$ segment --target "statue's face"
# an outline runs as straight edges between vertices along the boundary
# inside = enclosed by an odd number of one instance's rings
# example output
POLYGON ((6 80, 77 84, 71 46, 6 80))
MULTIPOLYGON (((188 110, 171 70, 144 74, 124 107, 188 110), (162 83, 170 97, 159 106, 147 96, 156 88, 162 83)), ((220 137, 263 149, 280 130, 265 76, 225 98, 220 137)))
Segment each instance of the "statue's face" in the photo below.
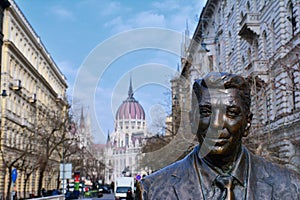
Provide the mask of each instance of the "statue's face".
POLYGON ((202 92, 202 96, 199 103, 199 112, 197 112, 199 123, 197 134, 200 143, 206 146, 210 151, 209 155, 233 155, 241 150, 242 137, 246 136, 245 129, 249 129, 251 120, 246 110, 242 100, 239 94, 240 91, 236 89, 204 89, 202 92))

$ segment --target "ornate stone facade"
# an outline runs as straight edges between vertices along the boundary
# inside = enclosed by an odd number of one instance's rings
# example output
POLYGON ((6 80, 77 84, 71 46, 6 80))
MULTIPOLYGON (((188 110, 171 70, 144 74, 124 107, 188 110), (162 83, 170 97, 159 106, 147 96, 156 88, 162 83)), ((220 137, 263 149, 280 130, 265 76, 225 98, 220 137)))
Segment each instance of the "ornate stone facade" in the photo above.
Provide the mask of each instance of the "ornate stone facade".
MULTIPOLYGON (((18 197, 23 197, 23 192, 37 194, 38 186, 39 171, 35 169, 39 162, 32 157, 29 161, 24 159, 28 144, 34 142, 33 148, 40 149, 38 137, 32 140, 37 130, 37 123, 42 121, 42 117, 47 113, 52 113, 54 114, 67 112, 67 106, 65 98, 67 85, 65 77, 53 60, 38 36, 13 0, 9 0, 10 6, 4 10, 3 27, 3 39, 1 69, 1 114, 1 139, 0 146, 1 150, 0 154, 0 194, 5 194, 10 183, 9 180, 11 168, 18 168, 18 177, 15 186, 18 192, 18 197), (26 162, 26 170, 19 170, 18 167, 25 166, 23 162, 26 162), (27 186, 24 185, 26 178, 27 186)), ((57 184, 57 180, 47 175, 42 185, 50 185, 53 189, 57 184)), ((48 173, 59 173, 59 157, 54 157, 50 160, 57 163, 57 170, 48 173)))

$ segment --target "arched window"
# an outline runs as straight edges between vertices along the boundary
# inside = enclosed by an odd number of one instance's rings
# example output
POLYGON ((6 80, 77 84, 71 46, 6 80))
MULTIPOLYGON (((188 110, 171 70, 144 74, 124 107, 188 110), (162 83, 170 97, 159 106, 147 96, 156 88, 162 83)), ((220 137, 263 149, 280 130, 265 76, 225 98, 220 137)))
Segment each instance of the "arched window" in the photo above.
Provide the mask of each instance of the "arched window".
POLYGON ((246 57, 242 56, 242 64, 244 68, 245 66, 245 58, 246 57))
POLYGON ((128 146, 129 146, 129 135, 127 133, 125 136, 125 145, 128 146))
POLYGON ((256 38, 253 42, 253 47, 254 53, 253 51, 254 55, 254 60, 257 60, 258 58, 258 41, 256 38))
POLYGON ((266 59, 267 57, 267 35, 266 31, 263 31, 262 35, 262 39, 263 51, 263 59, 266 59))
POLYGON ((243 20, 244 16, 243 10, 240 14, 240 20, 243 20))
POLYGON ((292 36, 294 36, 294 33, 296 29, 296 24, 297 24, 295 15, 294 14, 294 6, 292 1, 289 1, 288 6, 287 18, 289 22, 289 27, 288 27, 290 32, 292 33, 292 36))
POLYGON ((250 12, 251 8, 250 3, 251 2, 247 1, 246 8, 247 12, 250 12))
POLYGON ((249 65, 252 61, 252 55, 251 48, 248 48, 247 52, 248 64, 249 65))
POLYGON ((228 38, 228 42, 229 52, 232 52, 233 48, 232 43, 232 36, 230 31, 229 30, 228 38))
POLYGON ((272 20, 271 27, 271 31, 272 37, 271 35, 272 41, 272 52, 275 53, 275 43, 276 39, 275 26, 275 22, 276 21, 272 20))
POLYGON ((221 10, 221 6, 218 10, 217 21, 217 25, 221 25, 222 23, 222 19, 221 10))

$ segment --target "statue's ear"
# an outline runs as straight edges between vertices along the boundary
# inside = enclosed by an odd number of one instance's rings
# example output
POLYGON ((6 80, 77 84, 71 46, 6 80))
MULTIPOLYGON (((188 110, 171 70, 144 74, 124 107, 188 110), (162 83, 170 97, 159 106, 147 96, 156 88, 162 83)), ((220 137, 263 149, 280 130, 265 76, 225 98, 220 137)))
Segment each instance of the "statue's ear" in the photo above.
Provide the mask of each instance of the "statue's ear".
POLYGON ((251 122, 253 117, 253 114, 250 112, 247 117, 247 122, 243 136, 244 137, 248 136, 249 135, 249 131, 251 126, 251 122))

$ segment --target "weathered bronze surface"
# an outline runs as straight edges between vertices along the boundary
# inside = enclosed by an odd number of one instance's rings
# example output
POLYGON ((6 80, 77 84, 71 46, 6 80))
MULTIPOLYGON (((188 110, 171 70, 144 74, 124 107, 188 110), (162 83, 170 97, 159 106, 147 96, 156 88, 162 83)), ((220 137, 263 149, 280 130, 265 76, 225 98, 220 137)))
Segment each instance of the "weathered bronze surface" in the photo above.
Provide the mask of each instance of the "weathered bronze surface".
POLYGON ((192 130, 197 136, 199 143, 190 154, 183 159, 156 172, 142 179, 138 185, 137 190, 136 199, 168 199, 172 200, 177 199, 183 200, 192 199, 236 199, 241 200, 246 199, 253 200, 276 199, 300 199, 300 177, 297 173, 271 163, 260 157, 254 155, 247 150, 242 144, 242 138, 247 136, 251 123, 252 115, 250 111, 251 98, 250 95, 250 84, 242 77, 237 75, 225 73, 215 73, 211 72, 204 79, 195 81, 193 88, 194 93, 192 100, 193 109, 190 113, 191 124, 192 130))

